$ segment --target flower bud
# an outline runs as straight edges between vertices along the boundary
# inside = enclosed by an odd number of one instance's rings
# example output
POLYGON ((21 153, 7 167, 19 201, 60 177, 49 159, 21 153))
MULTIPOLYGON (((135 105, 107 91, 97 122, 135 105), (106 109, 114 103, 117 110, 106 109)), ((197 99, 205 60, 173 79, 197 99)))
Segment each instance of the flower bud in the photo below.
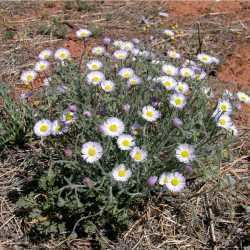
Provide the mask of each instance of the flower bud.
POLYGON ((150 176, 147 181, 148 186, 151 186, 152 187, 156 185, 158 178, 157 176, 150 176))
POLYGON ((103 42, 105 45, 109 45, 111 43, 111 39, 109 37, 105 37, 103 40, 103 42))
POLYGON ((83 184, 87 186, 89 188, 93 188, 94 186, 94 182, 88 177, 84 177, 83 180, 83 184))
POLYGON ((122 107, 123 111, 128 113, 131 107, 129 104, 124 104, 122 107))
POLYGON ((177 117, 174 117, 172 121, 174 127, 175 127, 179 128, 183 126, 183 121, 177 117))
POLYGON ((76 112, 77 110, 77 106, 73 104, 69 105, 68 109, 72 112, 76 112))
POLYGON ((65 148, 64 151, 64 155, 67 157, 71 157, 73 153, 71 149, 67 148, 65 148))

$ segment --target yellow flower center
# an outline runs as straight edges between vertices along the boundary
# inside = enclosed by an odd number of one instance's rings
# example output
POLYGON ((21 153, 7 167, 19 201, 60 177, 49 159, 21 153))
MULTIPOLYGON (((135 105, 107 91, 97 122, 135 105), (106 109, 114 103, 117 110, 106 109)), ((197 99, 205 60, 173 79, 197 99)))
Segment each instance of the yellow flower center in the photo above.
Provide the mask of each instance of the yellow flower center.
POLYGON ((112 132, 117 132, 118 128, 119 127, 115 124, 111 124, 109 127, 109 130, 112 132))
POLYGON ((154 116, 154 112, 152 111, 147 111, 146 114, 147 117, 152 118, 154 116))
POLYGON ((186 77, 189 77, 190 76, 190 72, 188 71, 184 71, 183 75, 186 77))
POLYGON ((130 140, 126 139, 122 141, 122 145, 126 147, 129 147, 131 144, 130 140))
POLYGON ((27 78, 28 83, 29 82, 33 80, 33 76, 32 75, 28 75, 27 78))
POLYGON ((61 60, 62 59, 66 59, 66 53, 65 52, 61 52, 60 55, 61 60))
POLYGON ((125 55, 121 54, 116 54, 116 57, 119 59, 124 59, 125 57, 125 55))
POLYGON ((247 100, 247 97, 243 95, 242 96, 241 95, 239 99, 244 102, 245 101, 247 100))
POLYGON ((95 70, 99 69, 99 66, 96 64, 92 64, 92 69, 95 70))
POLYGON ((172 82, 168 81, 163 82, 163 85, 166 87, 171 87, 172 86, 172 82))
POLYGON ((190 154, 188 150, 184 150, 181 152, 181 156, 184 158, 188 158, 190 154))
POLYGON ((120 177, 125 177, 126 175, 126 169, 125 168, 121 168, 120 170, 119 168, 118 175, 120 177))
POLYGON ((228 109, 227 104, 221 104, 220 107, 223 112, 226 112, 228 109))
POLYGON ((182 104, 182 99, 178 98, 176 98, 175 101, 176 106, 178 106, 182 104))
POLYGON ((68 121, 69 121, 73 120, 74 116, 73 113, 69 112, 65 115, 65 120, 68 121))
POLYGON ((49 127, 47 124, 42 124, 40 127, 40 132, 47 132, 49 127))
POLYGON ((142 159, 142 153, 140 152, 136 152, 134 156, 134 159, 137 161, 141 161, 142 159))
POLYGON ((171 52, 170 55, 172 57, 176 57, 177 55, 177 53, 175 52, 171 52))
POLYGON ((96 154, 96 149, 94 147, 90 147, 88 150, 88 154, 90 157, 94 157, 96 154))
POLYGON ((208 57, 207 55, 204 55, 202 58, 203 61, 206 62, 207 62, 209 58, 208 57))
POLYGON ((88 36, 88 32, 84 31, 82 31, 80 35, 82 37, 87 37, 88 36))
POLYGON ((40 70, 45 70, 46 66, 45 64, 41 64, 40 66, 40 70))
POLYGON ((130 80, 130 85, 133 85, 131 86, 137 85, 137 81, 133 79, 130 80))
POLYGON ((181 92, 185 91, 184 90, 184 88, 181 84, 179 87, 178 85, 178 90, 181 92))
POLYGON ((166 74, 171 75, 172 75, 172 70, 171 69, 167 69, 166 72, 166 74))
POLYGON ((174 186, 178 186, 181 182, 180 179, 179 179, 176 177, 171 180, 171 184, 174 186))
POLYGON ((43 55, 44 58, 47 59, 49 58, 49 55, 46 51, 43 55))
POLYGON ((125 78, 129 78, 131 74, 129 73, 131 72, 124 72, 123 77, 125 78))
POLYGON ((96 83, 100 82, 100 80, 101 80, 99 76, 94 76, 92 79, 93 82, 96 83))
POLYGON ((219 124, 222 126, 226 125, 226 120, 222 118, 219 120, 219 124))
POLYGON ((108 84, 108 86, 107 84, 104 88, 105 91, 111 91, 112 90, 112 86, 108 84))

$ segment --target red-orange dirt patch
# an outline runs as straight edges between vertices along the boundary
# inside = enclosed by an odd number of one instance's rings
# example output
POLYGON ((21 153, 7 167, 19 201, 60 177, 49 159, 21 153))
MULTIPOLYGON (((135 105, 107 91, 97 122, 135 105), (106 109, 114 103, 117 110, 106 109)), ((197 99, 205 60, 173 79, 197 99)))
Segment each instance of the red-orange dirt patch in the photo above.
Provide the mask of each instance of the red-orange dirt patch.
POLYGON ((236 84, 236 86, 238 90, 243 89, 249 89, 250 87, 250 45, 248 44, 244 44, 237 47, 232 55, 227 58, 226 58, 225 62, 221 67, 219 71, 218 76, 219 80, 223 81, 223 82, 236 84))
POLYGON ((168 2, 168 9, 171 15, 178 16, 186 16, 197 17, 206 14, 216 12, 236 13, 238 11, 242 8, 241 3, 240 1, 223 1, 219 2, 211 1, 206 1, 202 0, 204 1, 172 1, 168 2))

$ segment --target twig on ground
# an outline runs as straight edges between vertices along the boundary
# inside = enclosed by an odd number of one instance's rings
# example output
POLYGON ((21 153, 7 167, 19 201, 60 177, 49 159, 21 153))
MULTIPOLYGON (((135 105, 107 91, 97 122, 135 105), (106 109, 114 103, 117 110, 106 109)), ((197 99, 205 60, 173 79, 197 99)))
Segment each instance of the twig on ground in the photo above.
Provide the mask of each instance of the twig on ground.
POLYGON ((206 208, 208 212, 208 213, 210 228, 210 232, 213 246, 213 250, 217 250, 217 245, 216 247, 217 242, 216 241, 215 230, 213 218, 214 217, 213 214, 210 203, 209 204, 208 195, 206 192, 205 197, 206 208))

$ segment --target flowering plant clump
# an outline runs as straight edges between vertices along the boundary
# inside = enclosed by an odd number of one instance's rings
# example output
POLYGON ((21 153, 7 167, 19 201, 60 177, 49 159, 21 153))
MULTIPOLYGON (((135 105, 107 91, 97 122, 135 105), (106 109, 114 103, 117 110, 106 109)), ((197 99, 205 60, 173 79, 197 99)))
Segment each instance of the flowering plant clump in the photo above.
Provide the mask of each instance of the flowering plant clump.
MULTIPOLYGON (((92 49, 91 55, 82 55, 80 62, 73 61, 68 50, 60 48, 53 54, 57 63, 53 62, 51 50, 47 49, 39 54, 40 61, 36 64, 35 69, 23 72, 20 80, 29 85, 41 71, 47 71, 44 88, 42 90, 41 106, 34 109, 33 140, 37 141, 40 151, 31 167, 37 171, 31 191, 23 194, 17 203, 33 230, 44 235, 55 233, 75 233, 90 234, 101 230, 106 236, 121 232, 127 226, 129 211, 135 204, 159 193, 169 195, 173 193, 184 192, 188 188, 187 173, 186 169, 192 170, 195 175, 207 179, 217 175, 219 167, 229 143, 237 133, 232 117, 239 101, 249 102, 249 97, 240 91, 236 96, 224 95, 217 103, 211 97, 211 92, 207 85, 206 72, 212 65, 219 63, 218 59, 204 53, 200 54, 193 61, 187 60, 174 50, 170 51, 164 56, 150 49, 150 45, 146 45, 139 41, 110 41, 92 49), (47 162, 43 166, 39 165, 41 161, 47 162)), ((84 50, 92 33, 82 28, 75 34, 82 40, 84 50)), ((173 37, 174 33, 168 29, 162 33, 167 37, 173 37)))

